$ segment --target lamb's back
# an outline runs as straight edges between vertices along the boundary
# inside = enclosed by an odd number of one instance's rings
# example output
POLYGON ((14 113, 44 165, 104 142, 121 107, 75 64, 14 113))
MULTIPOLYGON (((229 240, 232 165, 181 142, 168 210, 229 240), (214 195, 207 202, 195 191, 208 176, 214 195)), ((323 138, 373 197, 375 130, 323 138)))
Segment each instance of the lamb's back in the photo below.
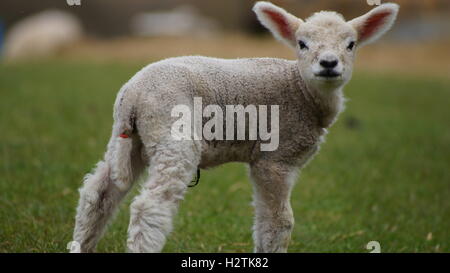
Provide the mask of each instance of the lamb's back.
POLYGON ((192 97, 202 97, 205 103, 222 105, 227 104, 274 104, 278 102, 282 94, 293 88, 288 84, 292 77, 292 67, 295 63, 287 60, 270 58, 230 59, 224 59, 196 56, 187 56, 167 59, 150 65, 144 70, 140 78, 149 83, 154 92, 164 92, 175 89, 180 93, 186 94, 192 97))

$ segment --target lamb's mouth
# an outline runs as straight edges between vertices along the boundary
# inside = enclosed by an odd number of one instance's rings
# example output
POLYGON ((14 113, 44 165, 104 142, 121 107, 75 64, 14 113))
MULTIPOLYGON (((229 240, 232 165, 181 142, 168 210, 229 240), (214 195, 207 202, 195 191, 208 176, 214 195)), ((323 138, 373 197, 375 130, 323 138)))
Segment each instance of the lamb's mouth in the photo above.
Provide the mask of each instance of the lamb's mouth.
POLYGON ((315 76, 326 80, 333 80, 339 78, 341 75, 341 73, 339 73, 332 69, 324 69, 320 71, 321 72, 315 74, 315 76))

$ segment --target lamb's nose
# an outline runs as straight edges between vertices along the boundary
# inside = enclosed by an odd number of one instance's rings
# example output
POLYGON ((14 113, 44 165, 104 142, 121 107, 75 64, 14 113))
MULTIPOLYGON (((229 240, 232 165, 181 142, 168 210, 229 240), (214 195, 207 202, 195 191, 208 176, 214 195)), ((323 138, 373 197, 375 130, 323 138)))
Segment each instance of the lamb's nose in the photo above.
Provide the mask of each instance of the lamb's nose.
POLYGON ((325 68, 329 69, 333 68, 337 66, 338 62, 337 60, 321 60, 320 63, 321 66, 325 68))

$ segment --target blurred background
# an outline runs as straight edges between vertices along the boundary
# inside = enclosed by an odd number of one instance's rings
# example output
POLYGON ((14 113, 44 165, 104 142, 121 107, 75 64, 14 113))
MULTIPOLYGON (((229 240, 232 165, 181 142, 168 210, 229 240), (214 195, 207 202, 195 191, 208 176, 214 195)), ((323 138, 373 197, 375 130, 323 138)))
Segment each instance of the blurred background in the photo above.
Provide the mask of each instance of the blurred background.
MULTIPOLYGON (((268 56, 292 58, 293 54, 271 39, 267 39, 268 34, 257 21, 251 10, 254 1, 246 0, 213 1, 205 0, 133 0, 125 2, 118 0, 95 0, 91 1, 75 0, 46 0, 40 1, 4 0, 0 3, 3 49, 2 54, 4 59, 17 59, 56 56, 64 58, 84 58, 99 60, 118 60, 133 61, 145 58, 163 58, 168 56, 201 54, 223 57, 268 56)), ((436 73, 448 73, 449 66, 447 50, 450 44, 450 2, 445 0, 398 0, 402 10, 395 26, 382 41, 389 44, 388 49, 380 43, 364 52, 364 57, 360 58, 361 64, 373 68, 413 70, 429 71, 435 67, 436 73), (408 65, 397 61, 402 58, 408 65)), ((370 8, 366 0, 303 0, 277 0, 273 2, 282 6, 302 18, 310 16, 314 11, 327 9, 340 12, 349 20, 359 15, 370 8)))
MULTIPOLYGON (((118 89, 144 65, 164 58, 182 55, 203 55, 227 58, 248 57, 274 57, 294 59, 294 52, 274 40, 257 21, 251 9, 255 1, 247 0, 214 1, 210 0, 56 0, 29 1, 25 0, 1 0, 0 5, 0 129, 4 138, 0 145, 0 252, 64 252, 71 237, 75 209, 82 178, 101 157, 109 137, 112 120, 112 105, 118 89)), ((304 170, 293 195, 293 205, 297 221, 290 252, 366 252, 366 242, 380 240, 382 252, 450 252, 450 177, 448 171, 450 163, 450 0, 395 0, 401 7, 399 17, 392 30, 378 42, 358 51, 354 78, 345 91, 349 100, 346 111, 333 129, 317 158, 304 170)), ((251 189, 244 167, 238 164, 228 164, 217 169, 205 171, 200 182, 186 197, 165 252, 252 252, 251 231, 251 189)), ((348 20, 363 14, 373 8, 364 0, 275 0, 271 1, 303 19, 320 10, 336 10, 348 20)), ((129 208, 124 206, 99 247, 100 251, 124 251, 129 208)))

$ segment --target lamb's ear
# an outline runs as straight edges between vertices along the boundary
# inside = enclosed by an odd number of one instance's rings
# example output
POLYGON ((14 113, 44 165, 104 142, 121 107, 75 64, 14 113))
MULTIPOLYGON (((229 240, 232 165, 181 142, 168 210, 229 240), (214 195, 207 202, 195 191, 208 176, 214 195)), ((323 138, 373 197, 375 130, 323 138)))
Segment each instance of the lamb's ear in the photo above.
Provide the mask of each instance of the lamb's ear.
POLYGON ((399 8, 398 4, 391 3, 387 3, 379 6, 373 9, 364 15, 356 18, 348 22, 357 30, 358 36, 358 44, 359 46, 367 44, 373 42, 379 38, 391 28, 397 16, 399 8))
POLYGON ((254 4, 253 10, 256 14, 258 19, 266 28, 270 30, 275 37, 279 40, 294 48, 296 47, 296 43, 295 33, 302 22, 302 20, 291 14, 287 12, 283 9, 269 2, 261 1, 254 4))

